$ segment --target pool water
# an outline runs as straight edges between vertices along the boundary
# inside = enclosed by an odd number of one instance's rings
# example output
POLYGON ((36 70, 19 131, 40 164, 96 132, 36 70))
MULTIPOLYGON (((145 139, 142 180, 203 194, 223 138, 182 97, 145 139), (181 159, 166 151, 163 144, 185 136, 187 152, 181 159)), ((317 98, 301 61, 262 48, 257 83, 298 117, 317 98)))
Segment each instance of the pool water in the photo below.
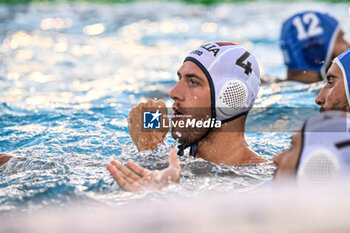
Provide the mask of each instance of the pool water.
MULTIPOLYGON (((11 6, 0 4, 0 151, 10 153, 16 156, 0 168, 0 212, 23 211, 34 211, 53 204, 64 208, 77 201, 107 205, 119 205, 140 199, 153 201, 174 197, 193 197, 202 192, 243 192, 255 190, 271 180, 275 169, 271 158, 289 146, 290 136, 301 127, 304 120, 319 110, 313 101, 323 84, 271 83, 262 86, 255 107, 248 117, 246 138, 251 147, 270 162, 265 164, 255 165, 225 166, 187 157, 181 158, 183 172, 180 185, 173 185, 161 191, 132 194, 121 190, 105 168, 111 159, 117 159, 123 162, 133 160, 151 169, 166 167, 168 146, 162 146, 157 151, 138 153, 128 133, 127 116, 130 109, 138 103, 150 99, 164 99, 169 107, 172 102, 167 92, 177 81, 176 73, 188 51, 207 41, 234 41, 252 51, 260 62, 262 73, 272 80, 276 77, 283 79, 285 70, 278 41, 281 22, 290 15, 306 8, 304 3, 258 3, 224 4, 211 6, 189 5, 174 3, 135 2, 111 5, 81 3, 71 4, 36 4, 11 6)), ((308 3, 308 9, 328 10, 339 19, 344 30, 350 33, 350 19, 348 11, 348 4, 308 3)), ((168 134, 167 145, 171 145, 175 142, 168 134)))

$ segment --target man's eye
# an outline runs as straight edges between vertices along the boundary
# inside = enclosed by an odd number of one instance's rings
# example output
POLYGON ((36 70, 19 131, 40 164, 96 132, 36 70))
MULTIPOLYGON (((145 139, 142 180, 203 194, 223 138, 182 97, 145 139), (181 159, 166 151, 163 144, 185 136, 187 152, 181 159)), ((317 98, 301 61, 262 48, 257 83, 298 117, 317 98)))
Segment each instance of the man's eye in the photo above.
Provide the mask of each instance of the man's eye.
POLYGON ((192 85, 197 86, 200 84, 193 79, 190 79, 191 86, 192 85))
POLYGON ((327 83, 329 86, 333 86, 334 82, 332 81, 327 81, 327 83))

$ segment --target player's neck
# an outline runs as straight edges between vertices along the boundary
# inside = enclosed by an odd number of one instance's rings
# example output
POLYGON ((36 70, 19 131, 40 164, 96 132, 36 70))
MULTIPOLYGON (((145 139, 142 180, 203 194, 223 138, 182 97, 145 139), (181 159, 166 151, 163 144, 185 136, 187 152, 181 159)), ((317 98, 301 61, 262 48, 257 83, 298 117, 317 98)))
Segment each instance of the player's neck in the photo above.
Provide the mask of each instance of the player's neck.
POLYGON ((240 117, 240 118, 222 125, 221 129, 216 129, 212 132, 204 139, 198 143, 198 148, 197 157, 219 164, 219 163, 226 164, 239 164, 259 162, 264 162, 256 153, 249 148, 244 136, 245 128, 245 115, 244 118, 240 117))

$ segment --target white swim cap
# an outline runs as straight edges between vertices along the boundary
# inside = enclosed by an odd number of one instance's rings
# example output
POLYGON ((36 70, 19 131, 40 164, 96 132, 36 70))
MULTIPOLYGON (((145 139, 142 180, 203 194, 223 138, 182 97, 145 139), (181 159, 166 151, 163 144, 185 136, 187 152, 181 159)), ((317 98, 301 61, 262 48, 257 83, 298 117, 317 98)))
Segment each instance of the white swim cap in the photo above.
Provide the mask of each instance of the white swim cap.
POLYGON ((302 146, 297 167, 296 166, 298 184, 304 185, 317 184, 322 184, 333 180, 342 175, 349 174, 350 172, 350 137, 348 119, 345 112, 325 112, 318 116, 310 118, 305 122, 302 132, 302 146))
POLYGON ((260 82, 260 73, 257 61, 254 55, 241 46, 231 42, 209 42, 192 51, 186 58, 184 62, 189 61, 193 62, 203 71, 207 78, 210 86, 211 94, 211 99, 212 117, 223 122, 227 122, 236 118, 241 115, 246 114, 252 108, 259 90, 260 82))

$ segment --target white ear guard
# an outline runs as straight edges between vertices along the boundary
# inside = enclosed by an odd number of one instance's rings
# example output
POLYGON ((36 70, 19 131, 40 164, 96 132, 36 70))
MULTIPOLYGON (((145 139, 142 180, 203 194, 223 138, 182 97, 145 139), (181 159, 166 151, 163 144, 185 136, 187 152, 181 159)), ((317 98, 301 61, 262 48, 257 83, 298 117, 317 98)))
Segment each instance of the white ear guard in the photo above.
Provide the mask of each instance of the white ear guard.
POLYGON ((314 185, 326 183, 331 181, 338 177, 340 169, 339 161, 337 157, 331 150, 324 148, 318 148, 311 151, 308 157, 300 164, 300 168, 298 170, 297 177, 299 185, 314 185))
POLYGON ((341 177, 350 174, 350 159, 348 159, 350 152, 350 135, 348 119, 346 113, 342 112, 335 112, 329 111, 308 119, 305 124, 302 131, 302 146, 296 170, 298 184, 305 185, 317 185, 324 184, 341 177))
POLYGON ((216 110, 217 110, 216 114, 221 118, 228 118, 232 116, 234 116, 242 112, 242 109, 246 107, 246 103, 248 98, 248 89, 245 84, 241 81, 237 79, 233 79, 226 82, 221 89, 221 90, 218 95, 216 102, 216 110))

